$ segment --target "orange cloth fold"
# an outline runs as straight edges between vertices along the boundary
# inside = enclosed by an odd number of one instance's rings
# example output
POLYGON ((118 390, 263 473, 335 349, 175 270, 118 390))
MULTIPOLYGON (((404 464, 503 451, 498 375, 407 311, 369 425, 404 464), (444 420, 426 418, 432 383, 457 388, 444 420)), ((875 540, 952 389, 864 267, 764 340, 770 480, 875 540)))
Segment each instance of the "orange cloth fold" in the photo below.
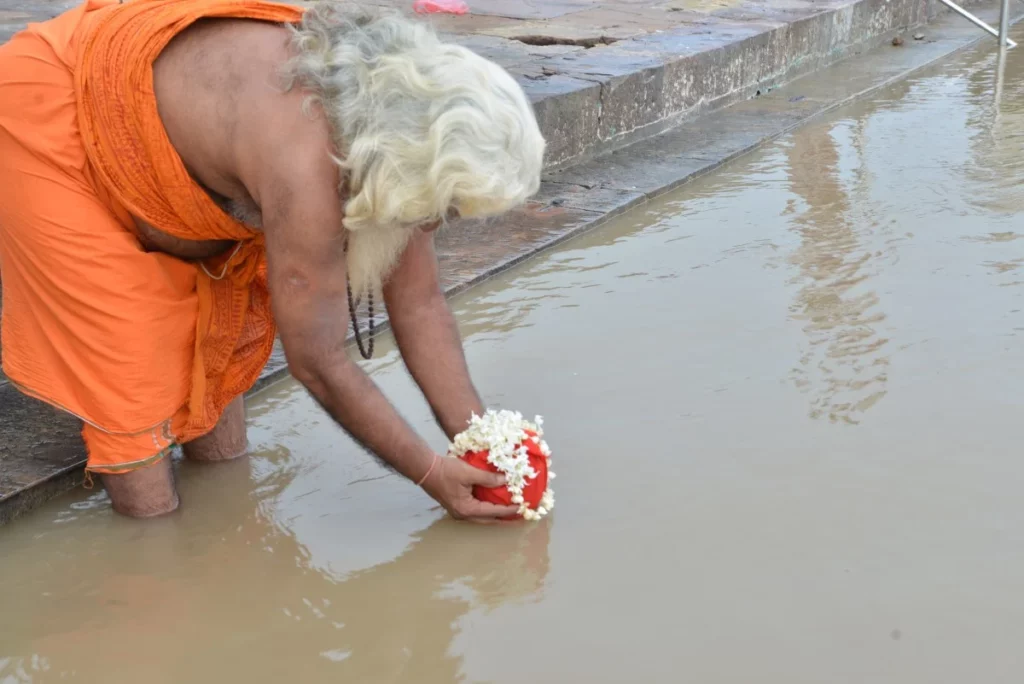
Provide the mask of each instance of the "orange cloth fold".
POLYGON ((211 0, 92 0, 50 21, 32 25, 0 48, 0 276, 3 280, 2 338, 4 370, 22 390, 83 418, 90 470, 116 472, 153 462, 172 442, 187 442, 213 429, 226 405, 253 385, 271 353, 275 334, 270 308, 262 234, 227 216, 191 177, 169 140, 159 117, 153 87, 152 63, 172 38, 200 18, 232 17, 294 24, 302 17, 301 8, 267 2, 211 0), (170 235, 187 240, 237 240, 238 249, 203 266, 144 251, 137 240, 132 215, 170 235))

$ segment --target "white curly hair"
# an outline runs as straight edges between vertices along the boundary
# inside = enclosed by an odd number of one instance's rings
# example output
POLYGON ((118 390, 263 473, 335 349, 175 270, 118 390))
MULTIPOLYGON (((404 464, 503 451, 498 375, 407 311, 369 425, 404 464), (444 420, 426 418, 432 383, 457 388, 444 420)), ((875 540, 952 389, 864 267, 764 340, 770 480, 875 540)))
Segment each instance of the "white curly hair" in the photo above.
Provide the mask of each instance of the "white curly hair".
POLYGON ((545 144, 529 101, 516 81, 503 68, 463 47, 442 42, 431 27, 390 10, 354 6, 351 2, 324 0, 308 8, 301 22, 291 27, 294 56, 284 69, 287 87, 302 86, 312 93, 307 105, 319 105, 328 117, 342 175, 343 226, 349 231, 349 271, 353 289, 360 293, 380 284, 403 251, 414 226, 445 220, 453 211, 466 218, 493 217, 521 204, 539 189, 545 144))

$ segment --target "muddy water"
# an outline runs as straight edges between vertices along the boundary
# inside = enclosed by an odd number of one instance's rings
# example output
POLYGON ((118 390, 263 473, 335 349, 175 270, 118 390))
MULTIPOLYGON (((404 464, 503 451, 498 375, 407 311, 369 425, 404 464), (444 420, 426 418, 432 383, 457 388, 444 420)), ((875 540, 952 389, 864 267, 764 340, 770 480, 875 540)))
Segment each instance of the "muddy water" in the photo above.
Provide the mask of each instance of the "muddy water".
MULTIPOLYGON (((249 403, 253 457, 228 466, 180 465, 183 510, 171 518, 141 524, 114 517, 102 493, 77 492, 0 531, 0 681, 177 682, 226 681, 455 682, 691 682, 854 683, 1020 682, 1024 672, 1017 650, 1024 639, 1024 467, 1020 455, 1024 375, 1024 50, 1012 52, 1003 108, 992 107, 992 54, 973 52, 814 125, 456 300, 471 365, 489 403, 545 414, 559 474, 557 511, 541 525, 481 528, 450 523, 422 494, 359 452, 293 383, 279 384, 249 403)), ((371 372, 414 424, 441 449, 443 441, 393 349, 386 344, 371 372)))

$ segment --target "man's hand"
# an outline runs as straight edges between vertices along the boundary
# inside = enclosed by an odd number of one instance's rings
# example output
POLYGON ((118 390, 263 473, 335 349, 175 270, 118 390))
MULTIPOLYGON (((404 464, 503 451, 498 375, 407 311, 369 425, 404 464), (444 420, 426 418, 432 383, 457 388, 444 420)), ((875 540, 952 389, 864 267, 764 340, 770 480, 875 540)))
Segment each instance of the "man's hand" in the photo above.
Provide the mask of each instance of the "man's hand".
POLYGON ((444 457, 439 460, 422 485, 423 489, 433 498, 444 507, 453 518, 481 523, 492 523, 501 518, 516 515, 518 506, 501 506, 478 500, 472 495, 473 486, 493 487, 506 486, 506 477, 498 473, 488 472, 470 465, 459 459, 444 457))

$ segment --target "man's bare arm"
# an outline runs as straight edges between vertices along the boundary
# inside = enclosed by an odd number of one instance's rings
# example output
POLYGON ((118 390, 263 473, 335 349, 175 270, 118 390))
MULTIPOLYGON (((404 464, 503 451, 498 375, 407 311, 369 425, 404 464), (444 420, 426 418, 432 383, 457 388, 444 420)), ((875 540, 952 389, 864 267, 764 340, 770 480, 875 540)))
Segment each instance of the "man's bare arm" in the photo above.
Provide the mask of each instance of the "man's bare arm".
POLYGON ((481 470, 455 459, 439 458, 402 418, 367 375, 349 357, 345 347, 348 330, 347 271, 341 197, 337 194, 339 171, 330 154, 331 146, 327 127, 303 114, 301 92, 293 91, 278 99, 262 95, 252 101, 244 137, 251 143, 238 148, 238 177, 261 209, 267 250, 272 307, 291 372, 354 439, 408 478, 422 482, 423 489, 455 517, 487 522, 515 513, 516 507, 497 506, 473 498, 473 486, 502 486, 503 476, 481 470))
POLYGON ((264 199, 264 218, 273 311, 292 374, 309 389, 311 393, 352 437, 409 479, 418 480, 430 467, 435 455, 428 445, 410 428, 375 385, 347 354, 348 311, 344 241, 339 200, 329 179, 335 172, 325 164, 324 168, 295 169, 298 176, 278 183, 264 199))
POLYGON ((450 440, 465 428, 472 413, 482 414, 483 406, 469 374, 456 321, 446 301, 440 284, 437 260, 433 242, 433 233, 424 230, 417 233, 387 283, 384 294, 391 325, 406 366, 428 401, 439 424, 450 440))

